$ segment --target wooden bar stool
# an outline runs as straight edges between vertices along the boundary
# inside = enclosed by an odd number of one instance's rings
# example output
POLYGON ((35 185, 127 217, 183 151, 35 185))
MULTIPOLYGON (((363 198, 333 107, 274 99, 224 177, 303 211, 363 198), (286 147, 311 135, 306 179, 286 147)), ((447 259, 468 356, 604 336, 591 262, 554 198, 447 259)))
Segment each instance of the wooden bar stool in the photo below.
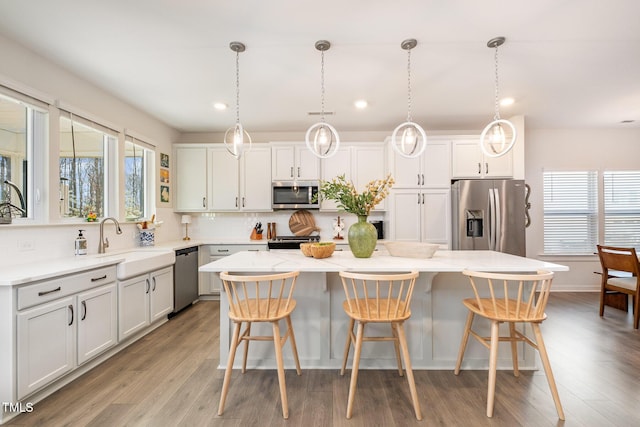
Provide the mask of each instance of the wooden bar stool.
POLYGON ((462 273, 469 277, 475 298, 464 299, 463 303, 469 311, 454 373, 459 374, 469 336, 471 335, 490 350, 488 381, 487 417, 492 417, 494 408, 498 345, 500 341, 509 341, 511 346, 514 376, 519 377, 517 349, 517 341, 523 341, 538 350, 559 418, 565 419, 540 328, 540 324, 546 319, 545 309, 549 295, 553 276, 552 272, 540 271, 535 274, 508 274, 480 272, 466 270, 462 273), (490 337, 481 336, 472 329, 472 324, 475 314, 491 321, 491 332, 490 337), (532 339, 516 329, 516 323, 527 323, 531 325, 534 335, 532 339), (499 327, 500 323, 509 323, 509 336, 499 336, 499 327))
POLYGON ((346 297, 343 307, 350 320, 343 360, 341 375, 344 375, 348 356, 352 341, 354 345, 354 354, 346 418, 351 419, 357 382, 362 343, 366 341, 394 341, 399 376, 403 376, 402 363, 400 351, 404 359, 409 387, 416 418, 421 421, 422 415, 418 399, 403 323, 411 317, 410 304, 418 271, 400 274, 367 274, 344 272, 339 272, 346 297), (367 323, 390 323, 392 335, 383 337, 364 336, 364 328, 367 323), (354 335, 354 326, 357 321, 357 333, 354 335))
POLYGON ((269 341, 274 341, 283 418, 288 419, 288 407, 282 349, 289 337, 298 376, 301 372, 294 333, 290 317, 296 306, 296 302, 292 297, 299 271, 275 274, 249 276, 233 275, 226 272, 219 273, 229 302, 229 318, 234 324, 234 328, 228 361, 225 373, 218 411, 218 415, 222 415, 231 377, 237 347, 244 341, 244 353, 242 373, 246 373, 246 364, 249 344, 250 340, 269 341), (251 324, 255 322, 267 322, 272 324, 273 336, 251 336, 251 324), (285 334, 281 336, 279 323, 283 318, 286 322, 287 328, 285 334), (241 332, 242 323, 246 323, 245 329, 241 332))

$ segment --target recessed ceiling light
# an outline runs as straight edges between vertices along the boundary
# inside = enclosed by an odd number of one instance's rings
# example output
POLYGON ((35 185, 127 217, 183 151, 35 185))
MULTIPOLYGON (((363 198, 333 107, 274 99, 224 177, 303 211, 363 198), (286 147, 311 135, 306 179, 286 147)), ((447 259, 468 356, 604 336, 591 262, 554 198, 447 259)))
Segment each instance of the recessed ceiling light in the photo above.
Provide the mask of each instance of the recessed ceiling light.
POLYGON ((360 100, 356 100, 354 103, 355 107, 358 109, 363 109, 367 107, 368 106, 368 102, 366 100, 362 99, 360 100))
POLYGON ((500 100, 500 105, 503 106, 509 106, 513 104, 514 104, 515 100, 512 98, 504 98, 500 100))
POLYGON ((228 105, 224 103, 220 102, 215 102, 214 101, 213 106, 216 110, 221 110, 219 111, 226 110, 228 107, 228 105))

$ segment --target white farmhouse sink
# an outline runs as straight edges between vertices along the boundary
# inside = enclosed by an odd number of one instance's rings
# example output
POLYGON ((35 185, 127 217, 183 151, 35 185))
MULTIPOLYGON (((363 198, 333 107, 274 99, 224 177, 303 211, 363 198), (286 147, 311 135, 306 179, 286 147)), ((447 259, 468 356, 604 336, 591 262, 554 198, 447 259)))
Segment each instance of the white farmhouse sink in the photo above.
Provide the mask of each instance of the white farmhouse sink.
POLYGON ((117 265, 117 278, 121 280, 136 276, 155 270, 175 264, 175 252, 170 250, 138 250, 125 252, 104 254, 107 256, 125 259, 117 265))

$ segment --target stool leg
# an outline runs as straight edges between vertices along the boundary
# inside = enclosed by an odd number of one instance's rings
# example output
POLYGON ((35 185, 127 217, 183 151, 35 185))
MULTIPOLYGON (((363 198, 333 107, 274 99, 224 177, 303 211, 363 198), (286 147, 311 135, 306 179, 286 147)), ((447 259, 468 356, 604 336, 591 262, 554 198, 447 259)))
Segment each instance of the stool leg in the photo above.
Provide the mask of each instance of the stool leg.
POLYGON ((222 415, 224 408, 231 377, 237 347, 240 333, 241 323, 235 323, 233 333, 229 356, 228 357, 227 365, 223 382, 223 386, 220 398, 218 413, 218 415, 222 415))
POLYGON ((509 321, 509 326, 511 342, 511 347, 513 367, 514 376, 519 377, 518 355, 517 348, 516 333, 515 324, 509 321))
POLYGON ((400 343, 403 355, 406 368, 407 378, 409 383, 410 391, 415 413, 417 420, 422 420, 422 416, 415 383, 409 352, 404 329, 403 324, 404 323, 396 324, 396 329, 400 343))
MULTIPOLYGON (((244 349, 243 360, 242 373, 246 373, 246 364, 247 360, 249 343, 249 339, 245 339, 244 342, 244 349)), ((252 322, 247 322, 246 334, 242 336, 250 337, 251 326, 252 322)))
POLYGON ((286 319, 289 337, 290 337, 294 360, 295 362, 297 375, 301 375, 301 370, 299 361, 297 347, 294 332, 291 321, 290 316, 287 316, 286 319))
POLYGON ((397 330, 398 325, 392 322, 391 324, 393 339, 394 337, 394 345, 395 349, 398 368, 399 376, 403 376, 403 372, 401 359, 400 350, 399 338, 397 330))
POLYGON ((469 311, 467 318, 463 335, 459 351, 458 358, 454 372, 455 375, 459 375, 460 370, 466 347, 470 333, 470 331, 474 317, 474 312, 469 311))
POLYGON ((346 367, 349 352, 352 338, 354 324, 355 322, 353 318, 350 318, 345 347, 343 358, 343 362, 341 372, 340 370, 340 375, 344 375, 346 367))
POLYGON ((363 340, 364 330, 364 323, 359 320, 354 351, 354 355, 351 378, 350 382, 348 402, 346 418, 350 419, 352 415, 353 406, 353 402, 355 395, 356 388, 358 375, 359 363, 361 352, 363 340))
POLYGON ((286 392, 285 374, 284 370, 282 350, 282 344, 280 334, 280 329, 278 321, 274 321, 276 322, 272 322, 273 330, 273 334, 275 349, 277 365, 278 377, 282 406, 283 418, 288 419, 288 404, 286 392))
POLYGON ((487 412, 487 417, 492 417, 494 408, 495 392, 496 374, 499 337, 499 323, 496 321, 491 321, 490 359, 489 362, 488 385, 487 412))
POLYGON ((537 323, 532 323, 532 326, 537 346, 548 382, 554 401, 558 415, 560 420, 565 420, 565 418, 554 378, 543 339, 540 329, 540 325, 537 323))

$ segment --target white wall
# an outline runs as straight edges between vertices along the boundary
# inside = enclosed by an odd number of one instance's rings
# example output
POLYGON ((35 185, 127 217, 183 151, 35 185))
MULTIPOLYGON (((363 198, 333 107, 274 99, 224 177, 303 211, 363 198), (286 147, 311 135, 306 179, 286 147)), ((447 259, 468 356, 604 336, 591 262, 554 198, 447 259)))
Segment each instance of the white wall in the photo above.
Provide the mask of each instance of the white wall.
MULTIPOLYGON (((32 96, 36 96, 48 102, 58 101, 79 111, 90 113, 92 117, 141 137, 156 146, 156 164, 159 164, 159 152, 172 153, 172 143, 178 139, 179 133, 165 124, 51 62, 5 38, 0 37, 0 50, 2 57, 0 64, 0 83, 18 90, 22 89, 32 96)), ((89 242, 89 253, 96 253, 98 243, 98 227, 94 224, 82 223, 73 225, 18 226, 14 224, 0 226, 0 251, 3 255, 1 263, 6 265, 18 262, 32 262, 54 257, 72 255, 74 239, 79 228, 86 228, 89 242)), ((158 207, 156 211, 157 218, 165 223, 157 230, 156 240, 161 242, 180 238, 181 232, 178 215, 174 214, 172 208, 158 207)), ((134 247, 137 243, 133 225, 126 226, 123 236, 116 236, 113 230, 113 225, 109 223, 106 228, 113 250, 134 247)), ((49 178, 56 185, 49 185, 49 193, 53 193, 58 181, 56 169, 51 170, 49 178)), ((43 194, 43 199, 57 198, 57 194, 43 194)))
POLYGON ((572 269, 567 273, 559 273, 554 281, 554 290, 598 290, 600 277, 592 272, 601 271, 597 255, 584 257, 563 257, 543 256, 543 170, 550 170, 623 170, 640 170, 640 129, 586 129, 582 130, 568 129, 527 129, 526 134, 525 160, 526 166, 526 181, 531 187, 532 192, 530 196, 532 223, 527 230, 527 256, 567 265, 572 269))

